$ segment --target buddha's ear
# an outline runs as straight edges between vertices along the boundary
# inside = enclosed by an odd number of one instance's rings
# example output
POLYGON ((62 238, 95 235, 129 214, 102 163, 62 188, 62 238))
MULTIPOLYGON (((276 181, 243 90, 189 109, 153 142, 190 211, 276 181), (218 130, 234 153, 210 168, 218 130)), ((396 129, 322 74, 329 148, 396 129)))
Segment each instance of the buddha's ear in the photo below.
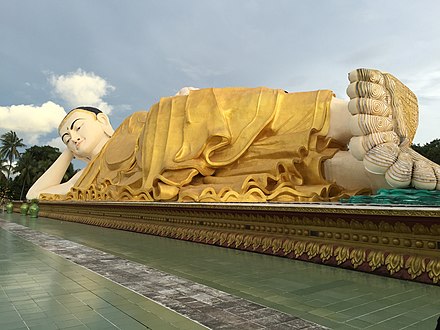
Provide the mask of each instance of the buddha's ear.
POLYGON ((114 131, 113 127, 111 126, 109 118, 106 114, 102 113, 100 113, 96 116, 98 121, 102 126, 103 128, 105 133, 110 137, 113 135, 114 131))

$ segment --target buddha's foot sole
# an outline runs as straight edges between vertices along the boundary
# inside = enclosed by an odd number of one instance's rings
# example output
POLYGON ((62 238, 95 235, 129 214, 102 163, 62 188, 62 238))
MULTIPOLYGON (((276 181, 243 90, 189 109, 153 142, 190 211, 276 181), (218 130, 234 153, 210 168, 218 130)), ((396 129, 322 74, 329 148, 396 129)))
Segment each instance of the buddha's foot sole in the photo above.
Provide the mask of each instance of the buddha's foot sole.
POLYGON ((350 125, 353 136, 349 144, 350 151, 355 158, 363 161, 366 169, 372 173, 384 175, 387 181, 392 187, 399 188, 411 187, 430 190, 436 189, 440 190, 440 166, 430 161, 414 151, 410 147, 416 131, 418 120, 418 110, 417 99, 413 92, 396 78, 388 73, 383 73, 377 70, 365 69, 358 69, 349 73, 350 84, 347 89, 347 93, 350 98, 348 109, 353 116, 350 125))

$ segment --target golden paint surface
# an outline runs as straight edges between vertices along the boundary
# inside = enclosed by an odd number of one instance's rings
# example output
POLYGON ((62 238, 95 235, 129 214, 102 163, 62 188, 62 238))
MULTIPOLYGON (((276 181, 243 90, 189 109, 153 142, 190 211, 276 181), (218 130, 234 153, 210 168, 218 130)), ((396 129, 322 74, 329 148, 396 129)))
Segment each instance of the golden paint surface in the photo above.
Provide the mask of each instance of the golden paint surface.
POLYGON ((193 91, 187 96, 178 96, 163 98, 148 111, 134 113, 124 121, 97 157, 88 165, 80 179, 66 196, 54 195, 44 195, 42 199, 51 200, 112 200, 116 201, 145 200, 220 202, 243 201, 336 201, 345 194, 342 188, 325 180, 321 166, 323 161, 333 156, 342 147, 326 137, 329 127, 329 110, 332 91, 293 93, 264 88, 211 88, 193 91))

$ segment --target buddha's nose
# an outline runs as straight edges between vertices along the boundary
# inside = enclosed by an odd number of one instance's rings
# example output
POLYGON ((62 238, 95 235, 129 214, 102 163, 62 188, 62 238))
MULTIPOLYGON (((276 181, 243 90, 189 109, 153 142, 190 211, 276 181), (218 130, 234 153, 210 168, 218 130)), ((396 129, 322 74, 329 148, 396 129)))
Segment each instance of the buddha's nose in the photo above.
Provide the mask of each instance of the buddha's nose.
POLYGON ((80 137, 79 134, 78 136, 76 132, 71 132, 70 135, 71 133, 71 138, 74 143, 76 144, 80 141, 80 137))

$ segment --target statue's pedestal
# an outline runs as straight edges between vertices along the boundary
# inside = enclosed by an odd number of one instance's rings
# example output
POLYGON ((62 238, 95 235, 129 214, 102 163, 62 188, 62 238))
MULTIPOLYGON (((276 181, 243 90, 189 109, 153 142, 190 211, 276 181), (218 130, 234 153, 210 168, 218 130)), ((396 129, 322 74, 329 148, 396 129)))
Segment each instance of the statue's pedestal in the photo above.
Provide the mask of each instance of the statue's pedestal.
POLYGON ((132 202, 40 202, 40 216, 111 228, 131 231, 273 255, 296 259, 433 284, 440 283, 440 208, 405 206, 382 206, 323 203, 177 203, 152 202, 148 203, 132 202))

